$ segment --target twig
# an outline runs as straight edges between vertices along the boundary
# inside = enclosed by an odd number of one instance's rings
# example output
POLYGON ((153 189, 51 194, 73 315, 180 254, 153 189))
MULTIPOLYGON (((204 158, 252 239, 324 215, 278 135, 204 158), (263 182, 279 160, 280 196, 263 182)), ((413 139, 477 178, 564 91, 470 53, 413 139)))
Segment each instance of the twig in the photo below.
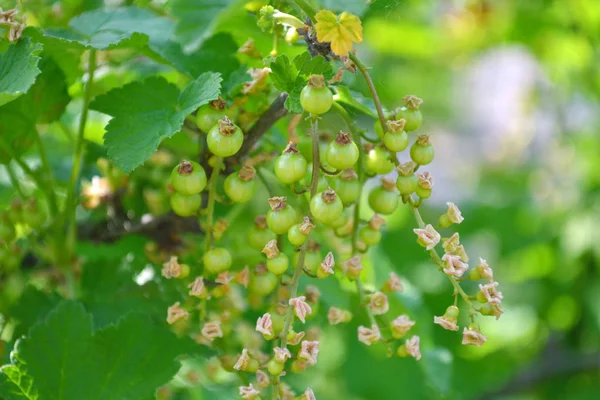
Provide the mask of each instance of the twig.
POLYGON ((387 132, 387 127, 386 120, 381 103, 374 84, 368 72, 368 68, 358 59, 354 53, 350 52, 349 57, 356 65, 360 71, 364 78, 368 86, 375 104, 380 122, 384 133, 387 132))
POLYGON ((274 100, 270 107, 261 115, 245 136, 243 145, 236 155, 233 159, 238 163, 240 162, 243 157, 247 155, 258 141, 276 122, 287 114, 287 110, 284 105, 288 95, 284 93, 274 100))

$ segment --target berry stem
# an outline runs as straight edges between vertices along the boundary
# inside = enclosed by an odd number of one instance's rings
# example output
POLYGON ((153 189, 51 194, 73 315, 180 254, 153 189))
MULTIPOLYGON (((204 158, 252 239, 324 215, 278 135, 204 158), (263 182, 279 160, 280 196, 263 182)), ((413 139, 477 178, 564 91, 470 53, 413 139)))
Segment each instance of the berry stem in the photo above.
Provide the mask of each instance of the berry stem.
POLYGON ((216 188, 219 175, 223 163, 223 159, 220 157, 216 157, 215 164, 211 173, 209 190, 207 206, 206 210, 207 218, 206 228, 207 234, 205 242, 205 253, 209 251, 213 246, 213 228, 214 210, 216 197, 217 193, 216 188))
MULTIPOLYGON (((41 163, 45 176, 47 182, 50 188, 54 188, 54 179, 51 166, 48 160, 46 152, 40 134, 36 128, 34 137, 38 145, 41 163)), ((48 199, 50 211, 54 214, 54 213, 58 213, 57 199, 55 190, 50 190, 48 199)))
POLYGON ((350 52, 349 57, 356 65, 360 71, 364 78, 367 84, 372 95, 381 125, 384 133, 388 131, 386 120, 380 100, 374 84, 368 72, 368 68, 358 59, 354 53, 350 52))
POLYGON ((86 84, 83 101, 83 106, 80 118, 78 132, 75 144, 75 150, 73 158, 73 164, 69 183, 64 216, 69 223, 67 236, 68 250, 69 255, 73 252, 77 233, 77 227, 75 214, 76 210, 76 202, 75 202, 77 186, 85 144, 84 136, 90 102, 91 102, 93 82, 96 68, 96 49, 91 49, 89 53, 88 62, 88 78, 86 84))
MULTIPOLYGON (((454 288, 455 292, 459 294, 465 303, 469 306, 470 310, 470 315, 473 315, 476 311, 476 310, 471 301, 470 297, 462 288, 460 284, 455 277, 443 274, 447 276, 451 283, 454 288)), ((419 211, 418 207, 418 203, 414 202, 413 198, 409 198, 409 203, 413 211, 417 224, 419 228, 424 229, 426 225, 419 211)), ((435 249, 429 250, 432 261, 440 267, 440 269, 444 268, 444 264, 440 257, 435 249)))
MULTIPOLYGON (((352 134, 354 142, 357 143, 359 150, 359 157, 355 167, 356 172, 360 181, 358 199, 354 207, 353 224, 351 238, 352 257, 359 253, 358 242, 358 237, 359 227, 361 222, 360 217, 360 208, 362 193, 362 189, 367 178, 364 172, 364 151, 361 142, 361 137, 360 130, 355 122, 348 113, 344 107, 334 101, 332 108, 344 120, 352 134)), ((367 297, 359 276, 356 280, 357 289, 359 296, 360 304, 366 304, 367 297)), ((374 316, 369 308, 365 306, 365 310, 372 325, 379 327, 374 316)))
MULTIPOLYGON (((312 144, 312 174, 309 188, 310 190, 311 199, 315 196, 317 192, 320 168, 319 145, 318 120, 316 115, 311 115, 312 144)), ((300 278, 304 269, 304 264, 306 252, 306 246, 304 245, 298 255, 298 261, 292 278, 290 292, 290 298, 297 297, 298 286, 300 278)), ((284 326, 279 337, 281 341, 280 348, 287 348, 287 336, 293 321, 294 315, 294 309, 289 305, 284 322, 284 326)), ((279 381, 273 381, 274 389, 274 399, 279 399, 279 381)), ((313 218, 309 208, 308 213, 308 217, 313 218)))

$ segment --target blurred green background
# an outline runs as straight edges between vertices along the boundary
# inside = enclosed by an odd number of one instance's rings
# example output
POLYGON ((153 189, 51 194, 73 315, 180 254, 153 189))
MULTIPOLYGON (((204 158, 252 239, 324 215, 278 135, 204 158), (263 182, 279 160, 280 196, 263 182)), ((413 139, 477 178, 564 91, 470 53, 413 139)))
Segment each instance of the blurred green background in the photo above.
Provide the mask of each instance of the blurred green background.
MULTIPOLYGON (((472 261, 483 256, 494 270, 504 296, 505 314, 498 320, 482 319, 481 328, 489 341, 480 349, 460 345, 460 335, 434 326, 431 320, 452 303, 451 289, 446 279, 431 265, 422 249, 415 243, 413 218, 408 208, 403 208, 390 219, 381 247, 370 251, 369 282, 382 283, 392 269, 404 278, 407 290, 392 302, 393 312, 408 312, 419 322, 415 330, 422 338, 423 360, 387 358, 383 348, 367 348, 356 340, 356 326, 324 328, 319 365, 293 381, 299 389, 310 383, 319 399, 501 399, 524 400, 559 399, 596 399, 600 397, 600 96, 600 0, 374 0, 370 6, 363 0, 326 0, 324 6, 362 15, 365 38, 356 50, 363 61, 374 68, 370 70, 385 107, 397 107, 406 93, 423 97, 424 132, 431 135, 437 156, 430 169, 435 179, 435 191, 422 213, 431 222, 443 212, 446 200, 458 204, 466 220, 457 229, 472 261)), ((239 46, 251 35, 263 53, 269 53, 271 38, 256 29, 256 19, 243 9, 244 1, 236 1, 216 22, 214 30, 231 33, 239 46)), ((98 90, 102 92, 148 73, 169 73, 167 68, 147 60, 138 60, 126 71, 101 69, 98 90)), ((40 26, 50 22, 58 26, 87 7, 76 1, 63 2, 62 13, 50 13, 60 2, 33 0, 25 4, 40 26)), ((68 175, 67 153, 49 127, 48 140, 56 145, 52 159, 59 177, 68 175)), ((219 389, 209 386, 204 395, 181 391, 180 398, 231 398, 219 389)), ((87 138, 100 141, 105 117, 94 115, 87 138)), ((360 77, 346 76, 347 84, 366 95, 367 89, 360 77)), ((79 105, 75 100, 63 122, 75 122, 79 105)), ((7 204, 12 195, 5 176, 1 199, 7 204)), ((82 246, 81 252, 90 258, 106 250, 82 246)), ((162 3, 142 0, 128 3, 162 9, 162 3)), ((333 290, 323 296, 326 302, 338 295, 333 290)), ((369 126, 373 120, 360 118, 359 123, 369 126)), ((91 176, 98 172, 91 168, 86 173, 91 176)), ((11 2, 0 1, 6 9, 11 2)))

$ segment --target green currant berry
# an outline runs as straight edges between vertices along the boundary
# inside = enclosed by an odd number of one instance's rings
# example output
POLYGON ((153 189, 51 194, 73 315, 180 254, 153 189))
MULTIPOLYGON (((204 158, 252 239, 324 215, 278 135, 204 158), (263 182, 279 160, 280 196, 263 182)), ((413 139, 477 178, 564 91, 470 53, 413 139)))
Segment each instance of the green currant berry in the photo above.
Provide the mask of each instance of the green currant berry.
POLYGON ((275 290, 279 283, 277 276, 268 271, 265 266, 261 265, 260 273, 255 272, 250 278, 249 283, 249 289, 251 292, 263 297, 267 296, 275 290))
POLYGON ((406 176, 398 175, 396 182, 396 186, 399 191, 401 195, 407 195, 411 194, 415 192, 418 186, 418 181, 417 177, 413 174, 406 176))
POLYGON ((267 368, 269 372, 271 375, 276 377, 280 375, 283 371, 285 366, 285 364, 278 363, 275 359, 271 359, 268 364, 267 368))
POLYGON ((312 75, 309 80, 308 84, 302 89, 300 96, 300 102, 303 109, 307 112, 314 115, 319 115, 328 112, 333 104, 333 96, 330 90, 325 85, 324 77, 321 75, 312 75))
POLYGON ((353 167, 359 159, 359 151, 358 147, 351 139, 351 135, 348 133, 340 132, 337 136, 335 140, 330 143, 327 149, 326 156, 326 160, 329 165, 339 171, 353 167))
POLYGON ((232 262, 232 258, 230 253, 227 249, 223 248, 213 248, 204 254, 203 259, 204 265, 204 269, 206 273, 215 275, 228 270, 231 266, 232 262))
POLYGON ((291 227, 288 232, 288 240, 295 246, 301 246, 306 240, 308 236, 304 234, 300 231, 300 225, 302 224, 296 224, 291 227))
POLYGON ((306 240, 311 231, 315 226, 312 222, 309 217, 304 217, 303 222, 299 224, 294 225, 289 229, 288 234, 288 238, 290 242, 295 246, 301 246, 306 240))
POLYGON ((176 214, 182 217, 187 217, 195 215, 199 209, 201 205, 201 198, 200 194, 188 195, 184 195, 177 192, 171 196, 170 201, 171 207, 176 214))
POLYGON ((429 172, 424 172, 417 175, 418 183, 416 189, 416 193, 420 198, 426 199, 430 197, 431 195, 433 184, 433 178, 429 172))
POLYGON ((273 331, 275 335, 279 335, 283 329, 285 324, 285 315, 281 315, 275 310, 274 310, 269 314, 271 314, 271 318, 273 329, 273 331))
POLYGON ((424 199, 426 199, 430 197, 431 196, 432 190, 427 188, 424 188, 420 186, 417 186, 416 190, 416 194, 420 197, 424 199))
POLYGON ((331 225, 332 228, 337 229, 344 227, 349 222, 350 218, 350 212, 348 208, 345 208, 339 218, 334 221, 331 225))
POLYGON ((285 149, 275 162, 275 174, 280 181, 286 184, 290 184, 299 181, 306 175, 307 169, 307 160, 301 155, 294 142, 289 142, 285 149))
POLYGON ((399 203, 399 196, 395 189, 395 185, 393 181, 384 178, 382 181, 382 186, 375 188, 369 195, 368 199, 370 207, 377 213, 387 215, 392 214, 396 209, 399 203))
POLYGON ((220 99, 212 101, 209 104, 204 106, 199 109, 196 115, 196 124, 200 130, 206 133, 210 131, 214 126, 218 124, 218 121, 222 119, 226 116, 225 103, 222 99, 218 98, 220 99))
POLYGON ((344 208, 342 202, 332 189, 328 189, 324 191, 316 194, 310 201, 310 210, 315 220, 324 224, 329 225, 338 219, 342 214, 344 208))
POLYGON ((219 120, 217 125, 213 126, 208 133, 207 142, 208 147, 211 152, 218 157, 228 157, 237 153, 242 146, 244 139, 243 133, 239 127, 232 123, 228 117, 224 117, 223 119, 219 120))
POLYGON ((380 242, 382 235, 381 231, 372 229, 369 225, 362 227, 359 233, 360 239, 368 246, 372 246, 377 244, 380 242))
POLYGON ((268 270, 272 273, 276 275, 280 275, 287 271, 289 264, 289 260, 287 256, 283 253, 278 253, 275 257, 267 259, 266 264, 268 270))
POLYGON ((184 160, 173 169, 170 178, 170 183, 174 190, 183 195, 192 195, 200 193, 206 186, 207 182, 207 177, 204 168, 199 164, 193 161, 188 161, 184 160))
POLYGON ((392 131, 386 133, 383 139, 384 145, 391 151, 396 152, 400 152, 406 149, 408 145, 408 135, 406 131, 403 130, 399 132, 390 132, 392 131))
POLYGON ((276 234, 267 228, 266 216, 256 216, 255 219, 254 226, 249 230, 248 235, 248 241, 251 247, 259 251, 262 251, 266 244, 272 240, 276 240, 276 234))
POLYGON ((361 184, 354 170, 355 169, 346 169, 337 177, 332 177, 329 182, 331 187, 339 197, 345 207, 356 202, 357 201, 361 191, 361 184))
POLYGON ((367 168, 370 172, 383 175, 393 171, 394 167, 393 162, 389 159, 394 156, 383 146, 377 146, 370 150, 367 156, 366 164, 367 168))
POLYGON ((434 150, 427 135, 420 135, 417 140, 413 145, 410 150, 410 155, 412 160, 419 165, 426 165, 432 162, 434 158, 434 150))
POLYGON ((253 198, 255 190, 255 181, 254 177, 256 172, 254 168, 250 166, 243 166, 239 172, 230 174, 225 180, 224 185, 224 190, 228 197, 235 203, 244 203, 249 201, 253 198))
POLYGON ((396 119, 405 119, 406 123, 404 129, 407 131, 412 131, 416 130, 421 126, 422 122, 422 115, 420 111, 419 112, 419 107, 422 102, 422 100, 415 96, 404 96, 405 107, 400 108, 396 112, 396 119))
POLYGON ((307 270, 313 274, 316 274, 323 259, 323 258, 321 254, 318 250, 316 251, 307 251, 306 250, 304 263, 307 270))
POLYGON ((295 210, 291 206, 286 203, 286 197, 275 197, 268 200, 271 208, 267 214, 267 224, 270 230, 277 234, 285 234, 298 220, 298 216, 295 210))

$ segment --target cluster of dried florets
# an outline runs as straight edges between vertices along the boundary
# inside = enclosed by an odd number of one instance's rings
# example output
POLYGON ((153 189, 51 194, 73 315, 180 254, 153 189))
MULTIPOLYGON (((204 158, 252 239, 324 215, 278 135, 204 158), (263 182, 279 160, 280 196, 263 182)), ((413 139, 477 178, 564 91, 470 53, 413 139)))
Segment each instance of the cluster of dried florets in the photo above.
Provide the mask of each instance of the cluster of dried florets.
MULTIPOLYGON (((421 100, 415 96, 404 96, 404 106, 384 114, 365 67, 351 51, 353 44, 362 41, 362 29, 359 18, 346 13, 337 16, 329 11, 316 14, 316 24, 304 23, 297 18, 266 5, 260 12, 259 27, 277 35, 277 24, 286 24, 300 30, 310 48, 342 62, 341 68, 352 73, 361 72, 370 84, 379 117, 373 128, 379 139, 368 138, 356 125, 343 107, 336 103, 328 86, 340 83, 341 72, 328 81, 321 75, 311 75, 299 95, 300 104, 310 119, 311 157, 305 158, 295 140, 290 141, 276 160, 266 157, 245 166, 225 179, 224 190, 230 201, 240 203, 250 201, 255 193, 255 177, 259 177, 270 194, 268 214, 257 216, 247 238, 248 250, 263 260, 253 267, 235 268, 239 261, 227 247, 215 244, 225 237, 230 224, 213 220, 220 169, 241 147, 243 136, 240 129, 226 117, 225 101, 197 111, 197 124, 208 136, 208 149, 216 157, 209 181, 202 166, 185 160, 173 170, 171 184, 175 192, 170 202, 176 213, 183 216, 200 215, 206 235, 202 274, 187 283, 190 296, 168 308, 167 321, 181 331, 186 331, 198 342, 219 350, 219 366, 229 371, 254 376, 252 383, 238 387, 243 399, 259 399, 270 385, 275 399, 298 398, 283 381, 286 374, 301 372, 317 364, 319 353, 319 328, 306 326, 320 308, 320 292, 316 285, 300 285, 300 278, 348 280, 355 283, 360 302, 360 310, 349 310, 329 304, 327 319, 330 325, 347 324, 356 315, 363 314, 369 322, 358 327, 358 340, 366 345, 381 343, 387 346, 390 356, 421 358, 420 337, 409 333, 416 323, 406 314, 383 317, 390 313, 389 293, 403 291, 402 281, 392 272, 382 286, 365 288, 361 278, 365 253, 381 241, 387 215, 393 214, 402 203, 410 205, 419 226, 415 231, 418 243, 425 248, 454 287, 455 301, 442 316, 434 316, 434 323, 453 331, 459 330, 459 296, 468 304, 471 323, 463 329, 463 343, 480 345, 486 340, 474 320, 475 314, 500 316, 502 296, 493 280, 493 272, 484 260, 469 271, 467 254, 456 233, 444 240, 435 228, 424 222, 419 211, 423 202, 431 196, 434 184, 432 174, 418 169, 434 161, 434 150, 429 136, 421 134, 411 139, 408 135, 422 125, 421 100), (341 131, 329 142, 321 160, 321 138, 318 126, 319 115, 335 110, 347 124, 348 131, 341 131), (366 180, 379 175, 382 183, 368 193, 368 204, 374 214, 369 221, 361 221, 361 201, 366 180), (274 192, 262 171, 271 167, 280 184, 289 185, 289 192, 299 196, 296 202, 274 192), (487 281, 476 296, 468 296, 460 285, 466 279, 487 281), (249 308, 259 312, 255 327, 248 326, 242 314, 249 308), (204 189, 208 192, 206 211, 199 213, 204 189), (411 160, 402 164, 397 156, 407 149, 411 160), (321 245, 331 247, 324 258, 319 250, 321 245), (198 313, 199 324, 189 324, 193 313, 198 313), (436 249, 441 242, 444 252, 440 258, 436 249), (395 181, 389 177, 395 169, 398 173, 395 181)), ((245 85, 242 93, 248 96, 265 89, 269 68, 251 70, 252 81, 245 85)), ((191 269, 172 257, 163 267, 162 274, 167 279, 186 279, 191 269)), ((452 203, 448 203, 448 209, 439 219, 439 229, 464 222, 460 210, 452 203)), ((239 52, 255 57, 256 49, 249 40, 239 52)), ((299 399, 315 399, 314 391, 306 389, 299 399)))
POLYGON ((18 9, 11 9, 4 11, 0 7, 0 26, 4 26, 8 28, 7 39, 11 42, 15 42, 20 39, 23 31, 26 26, 26 17, 24 16, 18 18, 18 9))

